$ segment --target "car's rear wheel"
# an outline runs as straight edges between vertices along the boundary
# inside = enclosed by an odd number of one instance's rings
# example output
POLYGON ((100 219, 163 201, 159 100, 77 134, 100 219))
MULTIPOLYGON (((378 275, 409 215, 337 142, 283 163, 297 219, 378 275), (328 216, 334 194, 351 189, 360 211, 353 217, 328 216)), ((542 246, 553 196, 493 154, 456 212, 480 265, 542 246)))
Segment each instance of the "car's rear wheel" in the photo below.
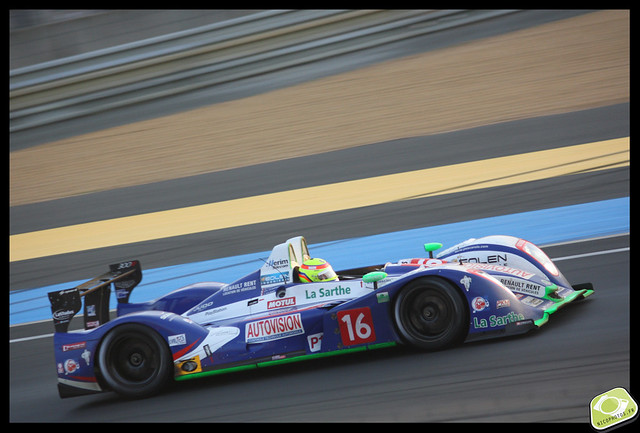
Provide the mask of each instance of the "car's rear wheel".
POLYGON ((423 277, 408 283, 399 293, 394 304, 394 317, 398 331, 403 340, 410 345, 423 350, 437 350, 460 343, 465 338, 468 328, 467 311, 465 299, 458 289, 446 280, 435 277, 423 277))
POLYGON ((133 398, 141 398, 150 396, 162 390, 172 376, 173 370, 173 362, 168 346, 158 333, 146 326, 135 324, 125 324, 116 327, 105 336, 99 351, 98 360, 102 377, 108 386, 114 391, 121 395, 133 398))

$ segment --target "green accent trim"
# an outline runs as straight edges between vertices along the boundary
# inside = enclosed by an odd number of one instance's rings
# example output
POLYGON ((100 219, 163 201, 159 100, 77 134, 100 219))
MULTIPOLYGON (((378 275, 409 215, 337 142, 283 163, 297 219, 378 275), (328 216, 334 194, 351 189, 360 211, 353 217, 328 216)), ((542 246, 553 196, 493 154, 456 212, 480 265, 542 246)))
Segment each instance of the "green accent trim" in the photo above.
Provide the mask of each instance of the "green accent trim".
POLYGON ((432 243, 428 243, 424 244, 425 251, 429 253, 429 258, 433 258, 433 251, 440 249, 443 245, 440 243, 434 242, 432 243))
POLYGON ((373 271, 375 272, 370 272, 362 276, 363 281, 367 283, 371 283, 379 281, 387 277, 389 275, 385 272, 379 271, 373 271))
POLYGON ((582 290, 578 290, 564 298, 557 301, 552 299, 555 303, 555 304, 544 310, 543 316, 539 319, 533 322, 535 325, 539 327, 545 324, 548 320, 550 315, 554 313, 561 307, 569 303, 582 296, 583 298, 592 295, 595 290, 587 289, 582 290))
POLYGON ((181 381, 206 376, 210 376, 246 370, 256 369, 258 365, 252 364, 250 365, 245 365, 209 371, 196 373, 177 376, 173 377, 175 381, 181 381))
POLYGON ((370 350, 375 350, 395 346, 397 342, 388 342, 352 348, 314 354, 304 355, 291 357, 278 360, 258 362, 258 363, 218 369, 190 374, 177 376, 174 379, 178 381, 193 379, 220 374, 224 374, 233 372, 268 367, 284 364, 334 356, 355 353, 370 350))
POLYGON ((555 283, 550 285, 545 287, 545 295, 542 297, 545 299, 550 300, 554 302, 560 302, 564 299, 556 297, 555 297, 551 295, 555 295, 557 296, 558 287, 555 283))
POLYGON ((547 323, 549 318, 549 314, 550 313, 544 312, 542 318, 538 319, 539 320, 534 321, 534 326, 535 324, 538 328, 539 327, 547 323))
POLYGON ((435 242, 431 243, 428 243, 424 244, 425 251, 429 252, 434 251, 438 249, 442 248, 443 244, 435 242))

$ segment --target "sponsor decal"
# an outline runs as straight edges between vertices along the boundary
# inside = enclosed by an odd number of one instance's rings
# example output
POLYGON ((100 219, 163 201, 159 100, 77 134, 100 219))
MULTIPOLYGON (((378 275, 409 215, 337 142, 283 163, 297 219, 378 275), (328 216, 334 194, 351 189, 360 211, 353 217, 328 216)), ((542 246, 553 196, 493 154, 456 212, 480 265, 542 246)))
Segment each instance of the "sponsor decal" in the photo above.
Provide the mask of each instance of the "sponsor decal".
POLYGON ((66 374, 71 374, 75 372, 80 368, 80 364, 76 361, 72 359, 68 359, 64 362, 64 366, 63 366, 65 375, 66 374))
POLYGON ((310 352, 317 352, 321 350, 321 346, 323 335, 323 333, 316 333, 318 334, 308 335, 307 338, 310 352))
POLYGON ((497 327, 504 326, 510 323, 516 322, 525 319, 524 315, 519 313, 511 312, 506 315, 502 316, 493 315, 489 316, 488 320, 484 318, 480 319, 476 317, 473 318, 473 326, 475 329, 492 328, 497 327))
POLYGON ((262 286, 268 285, 279 284, 284 284, 288 282, 289 278, 288 274, 280 273, 269 274, 261 275, 260 282, 262 286))
POLYGON ((289 297, 287 298, 283 298, 270 301, 267 304, 267 309, 275 309, 285 307, 295 306, 296 305, 296 301, 295 297, 289 297))
POLYGON ((208 308, 212 306, 214 302, 212 301, 211 301, 198 305, 191 310, 190 314, 194 314, 208 308))
POLYGON ((385 303, 390 301, 390 298, 388 292, 380 292, 376 293, 377 302, 380 303, 385 303))
POLYGON ((343 345, 346 346, 368 343, 376 341, 376 337, 371 312, 368 307, 364 307, 338 312, 337 319, 339 323, 340 331, 343 345))
MULTIPOLYGON (((61 363, 57 363, 57 371, 59 374, 63 374, 67 375, 76 373, 81 367, 81 362, 74 359, 68 359, 61 363)), ((90 365, 91 356, 91 352, 85 349, 81 355, 82 360, 84 360, 87 366, 90 365)))
POLYGON ((96 316, 96 306, 92 304, 86 306, 86 314, 89 316, 96 316))
POLYGON ((133 260, 135 261, 129 261, 120 263, 116 266, 116 270, 128 269, 129 268, 136 265, 137 263, 137 261, 133 260))
POLYGON ((265 263, 269 266, 275 269, 289 268, 289 260, 287 259, 279 259, 277 260, 271 259, 265 263))
POLYGON ((223 312, 227 310, 227 307, 225 306, 221 307, 219 307, 209 310, 208 310, 205 312, 204 313, 205 316, 213 316, 219 313, 223 312))
POLYGON ((256 280, 247 280, 249 281, 240 282, 229 285, 223 288, 222 293, 223 291, 223 296, 233 294, 240 293, 251 290, 256 289, 256 280))
POLYGON ((115 291, 116 295, 116 299, 124 299, 129 294, 129 290, 117 289, 115 291))
POLYGON ((457 261, 464 264, 471 263, 494 264, 506 264, 507 260, 507 254, 495 254, 493 255, 488 255, 481 257, 458 257, 457 261))
POLYGON ((176 346, 179 345, 183 345, 187 343, 186 336, 184 333, 182 334, 172 335, 168 337, 168 342, 170 347, 176 346))
POLYGON ((87 322, 86 323, 86 327, 87 329, 91 329, 96 328, 100 326, 100 322, 98 321, 89 321, 87 322))
POLYGON ((465 275, 460 281, 460 283, 464 286, 466 291, 470 291, 469 290, 472 280, 468 275, 465 275))
POLYGON ((510 300, 508 299, 501 299, 503 300, 498 300, 496 303, 496 308, 498 309, 506 307, 510 307, 510 300))
POLYGON ((476 297, 472 300, 471 304, 474 312, 479 312, 484 310, 488 308, 489 306, 489 301, 486 299, 482 297, 476 297))
POLYGON ((425 266, 423 267, 438 266, 447 262, 440 259, 430 258, 414 258, 412 259, 402 259, 398 261, 398 265, 402 265, 425 266))
POLYGON ((72 310, 56 310, 52 315, 53 318, 57 320, 67 320, 75 314, 76 313, 72 310))
POLYGON ((255 298, 255 299, 250 300, 247 302, 247 306, 251 306, 256 305, 260 302, 260 300, 259 298, 255 298))
POLYGON ((307 290, 305 288, 305 295, 306 299, 322 298, 349 295, 351 294, 351 287, 343 287, 340 285, 332 288, 323 288, 307 290))
POLYGON ((304 334, 304 329, 301 319, 301 315, 298 313, 293 315, 279 316, 252 322, 246 324, 245 329, 245 339, 246 343, 258 343, 291 337, 297 335, 304 334))
POLYGON ((535 298, 530 296, 526 296, 520 300, 523 304, 533 307, 537 307, 545 301, 543 299, 535 298))
POLYGON ((524 271, 520 269, 512 268, 506 266, 490 264, 482 263, 467 263, 466 266, 470 268, 488 271, 492 271, 504 273, 516 276, 521 278, 528 279, 534 276, 534 274, 529 272, 524 271))
POLYGON ((530 282, 525 280, 521 280, 512 278, 498 277, 499 281, 506 287, 513 291, 536 296, 541 297, 545 295, 545 290, 544 286, 530 282))
POLYGON ((84 340, 83 342, 79 342, 75 343, 67 344, 62 345, 62 351, 64 352, 74 350, 82 349, 86 347, 86 343, 84 340))

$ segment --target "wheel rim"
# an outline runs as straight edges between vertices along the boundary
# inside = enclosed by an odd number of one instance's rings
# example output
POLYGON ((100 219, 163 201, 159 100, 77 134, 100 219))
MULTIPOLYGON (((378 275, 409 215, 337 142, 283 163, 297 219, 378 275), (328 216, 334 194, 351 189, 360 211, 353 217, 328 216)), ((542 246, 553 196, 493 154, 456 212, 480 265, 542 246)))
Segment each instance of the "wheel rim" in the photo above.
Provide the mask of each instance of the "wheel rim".
POLYGON ((111 345, 109 352, 110 363, 109 363, 112 374, 121 382, 131 384, 140 384, 145 383, 153 379, 157 373, 159 366, 159 358, 155 347, 144 339, 134 336, 124 335, 111 345))
POLYGON ((455 307, 451 299, 437 291, 426 289, 413 293, 405 299, 405 305, 403 317, 407 331, 417 338, 424 340, 431 340, 436 339, 449 331, 454 320, 455 312, 455 307))

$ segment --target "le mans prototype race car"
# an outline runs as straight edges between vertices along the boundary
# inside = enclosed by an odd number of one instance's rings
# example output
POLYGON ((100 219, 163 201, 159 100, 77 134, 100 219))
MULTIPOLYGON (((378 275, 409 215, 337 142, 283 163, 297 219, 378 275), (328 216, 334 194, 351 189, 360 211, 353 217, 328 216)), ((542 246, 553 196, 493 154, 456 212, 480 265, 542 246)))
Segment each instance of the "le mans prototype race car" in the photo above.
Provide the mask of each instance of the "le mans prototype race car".
POLYGON ((301 235, 275 246, 261 268, 231 283, 205 282, 182 287, 150 302, 129 303, 130 294, 142 277, 140 262, 131 261, 110 265, 110 271, 75 288, 49 293, 55 330, 54 341, 59 393, 62 398, 111 390, 130 398, 141 398, 159 392, 167 382, 330 355, 404 344, 423 350, 437 350, 466 341, 524 333, 542 326, 557 309, 575 300, 585 298, 594 292, 590 283, 571 286, 543 251, 528 241, 510 236, 492 236, 466 241, 433 255, 443 245, 435 243, 424 245, 429 257, 339 271, 338 280, 307 283, 299 281, 299 264, 310 256, 305 239, 301 235), (84 302, 84 330, 69 331, 69 322, 82 308, 84 302), (117 317, 110 321, 109 302, 112 284, 117 301, 117 317))

